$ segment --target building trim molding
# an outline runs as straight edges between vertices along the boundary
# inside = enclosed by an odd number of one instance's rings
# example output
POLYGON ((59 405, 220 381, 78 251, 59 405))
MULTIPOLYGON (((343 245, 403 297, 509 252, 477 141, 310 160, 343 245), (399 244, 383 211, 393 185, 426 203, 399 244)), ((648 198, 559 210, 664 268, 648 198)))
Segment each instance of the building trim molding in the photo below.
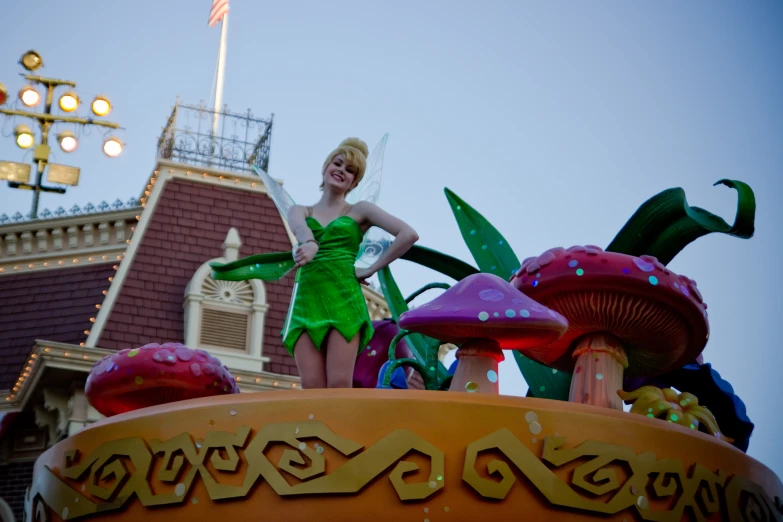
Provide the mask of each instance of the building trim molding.
MULTIPOLYGON (((85 347, 64 343, 41 340, 37 339, 13 389, 0 391, 0 395, 5 397, 0 403, 0 414, 24 410, 35 393, 46 369, 57 369, 87 374, 92 370, 93 366, 107 355, 118 353, 114 350, 92 347, 85 347)), ((231 368, 231 372, 243 392, 250 392, 280 390, 296 390, 301 389, 299 377, 263 371, 231 368)))
POLYGON ((89 373, 95 363, 107 355, 117 353, 113 350, 91 347, 85 347, 63 343, 41 340, 36 341, 20 374, 13 389, 1 392, 5 397, 0 404, 0 411, 22 411, 37 388, 39 382, 47 368, 67 370, 83 373, 89 373))

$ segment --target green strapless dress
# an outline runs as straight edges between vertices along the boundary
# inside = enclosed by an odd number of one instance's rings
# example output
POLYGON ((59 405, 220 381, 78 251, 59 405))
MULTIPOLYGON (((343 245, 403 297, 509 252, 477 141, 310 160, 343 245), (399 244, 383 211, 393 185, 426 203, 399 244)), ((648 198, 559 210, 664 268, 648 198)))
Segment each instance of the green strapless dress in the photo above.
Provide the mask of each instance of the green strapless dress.
MULTIPOLYGON (((327 335, 333 327, 348 341, 360 334, 358 352, 368 344, 374 332, 360 284, 356 279, 354 265, 363 236, 362 227, 352 218, 344 214, 324 227, 314 218, 307 216, 306 221, 320 247, 315 258, 298 270, 287 317, 281 333, 284 345, 293 357, 295 343, 305 331, 318 349, 322 349, 327 335)), ((212 263, 213 278, 219 280, 245 280, 255 278, 271 281, 282 278, 295 264, 289 251, 253 256, 226 264, 212 263)))

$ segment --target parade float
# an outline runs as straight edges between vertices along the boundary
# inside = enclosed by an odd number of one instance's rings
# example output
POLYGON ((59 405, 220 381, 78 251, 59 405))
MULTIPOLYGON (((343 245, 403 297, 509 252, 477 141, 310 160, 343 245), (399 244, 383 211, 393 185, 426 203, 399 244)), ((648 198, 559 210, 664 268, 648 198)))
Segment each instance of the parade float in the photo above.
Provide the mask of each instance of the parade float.
POLYGON ((229 371, 209 353, 175 343, 127 348, 96 363, 85 389, 91 402, 106 418, 53 446, 38 459, 26 501, 26 520, 41 522, 68 520, 145 521, 181 520, 394 521, 560 520, 741 521, 783 520, 783 486, 774 472, 745 454, 753 427, 733 389, 701 356, 710 336, 707 306, 693 279, 666 268, 675 255, 694 239, 713 231, 748 239, 753 233, 755 202, 751 188, 738 181, 721 181, 739 193, 735 224, 688 204, 681 189, 666 190, 644 203, 605 249, 594 246, 556 247, 521 262, 498 230, 464 201, 447 189, 446 196, 477 266, 417 245, 404 257, 454 279, 456 284, 434 283, 405 299, 387 267, 378 274, 392 317, 376 326, 376 335, 358 357, 353 388, 240 394, 229 371), (498 362, 512 355, 530 388, 526 398, 498 395, 498 362), (458 345, 457 362, 447 369, 437 356, 443 343, 458 345), (430 302, 408 309, 412 298, 435 289, 442 290, 430 302), (423 380, 425 390, 404 389, 413 371, 423 380))

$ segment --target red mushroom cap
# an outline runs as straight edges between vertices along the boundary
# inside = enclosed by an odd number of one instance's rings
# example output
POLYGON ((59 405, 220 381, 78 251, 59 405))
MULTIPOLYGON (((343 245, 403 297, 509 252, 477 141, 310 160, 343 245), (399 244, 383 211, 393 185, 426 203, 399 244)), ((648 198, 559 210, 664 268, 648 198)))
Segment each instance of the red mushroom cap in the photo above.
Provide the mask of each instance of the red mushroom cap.
POLYGON ((219 360, 205 351, 198 349, 194 350, 178 343, 149 344, 139 348, 125 349, 105 357, 95 364, 88 377, 85 387, 86 396, 95 409, 106 417, 154 405, 196 398, 226 394, 239 393, 239 388, 226 367, 221 365, 219 360))
POLYGON ((569 322, 560 314, 541 305, 519 291, 503 279, 489 273, 478 273, 467 277, 430 302, 402 314, 399 319, 399 327, 426 335, 445 342, 460 344, 471 339, 489 339, 497 341, 502 349, 528 350, 533 347, 552 342, 566 331, 569 322))
MULTIPOLYGON (((365 349, 360 352, 356 359, 353 377, 353 388, 375 388, 377 384, 380 370, 384 363, 388 361, 389 346, 394 338, 400 331, 399 327, 390 319, 385 319, 372 322, 374 330, 374 334, 365 349)), ((395 348, 395 357, 399 359, 414 357, 406 341, 402 339, 395 348)), ((408 366, 404 368, 406 379, 412 375, 413 368, 408 366)))
POLYGON ((528 258, 512 279, 513 285, 531 297, 565 315, 569 322, 568 332, 558 340, 526 355, 544 364, 565 371, 572 371, 574 366, 569 350, 580 336, 592 333, 610 334, 623 342, 629 361, 626 377, 653 376, 681 366, 695 359, 705 347, 709 334, 706 308, 695 282, 670 271, 652 256, 636 257, 618 253, 606 252, 596 246, 575 246, 567 249, 559 248, 550 249, 537 258, 528 258))

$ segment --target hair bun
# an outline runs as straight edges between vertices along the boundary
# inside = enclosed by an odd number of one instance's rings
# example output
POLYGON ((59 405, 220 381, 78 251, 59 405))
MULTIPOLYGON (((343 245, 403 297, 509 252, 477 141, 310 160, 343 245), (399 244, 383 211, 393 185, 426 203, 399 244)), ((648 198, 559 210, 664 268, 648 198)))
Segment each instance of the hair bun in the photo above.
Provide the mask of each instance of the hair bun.
POLYGON ((362 153, 365 158, 367 158, 369 154, 369 150, 367 144, 362 140, 358 138, 354 138, 350 137, 352 138, 347 138, 340 143, 339 147, 350 147, 356 149, 362 153))

